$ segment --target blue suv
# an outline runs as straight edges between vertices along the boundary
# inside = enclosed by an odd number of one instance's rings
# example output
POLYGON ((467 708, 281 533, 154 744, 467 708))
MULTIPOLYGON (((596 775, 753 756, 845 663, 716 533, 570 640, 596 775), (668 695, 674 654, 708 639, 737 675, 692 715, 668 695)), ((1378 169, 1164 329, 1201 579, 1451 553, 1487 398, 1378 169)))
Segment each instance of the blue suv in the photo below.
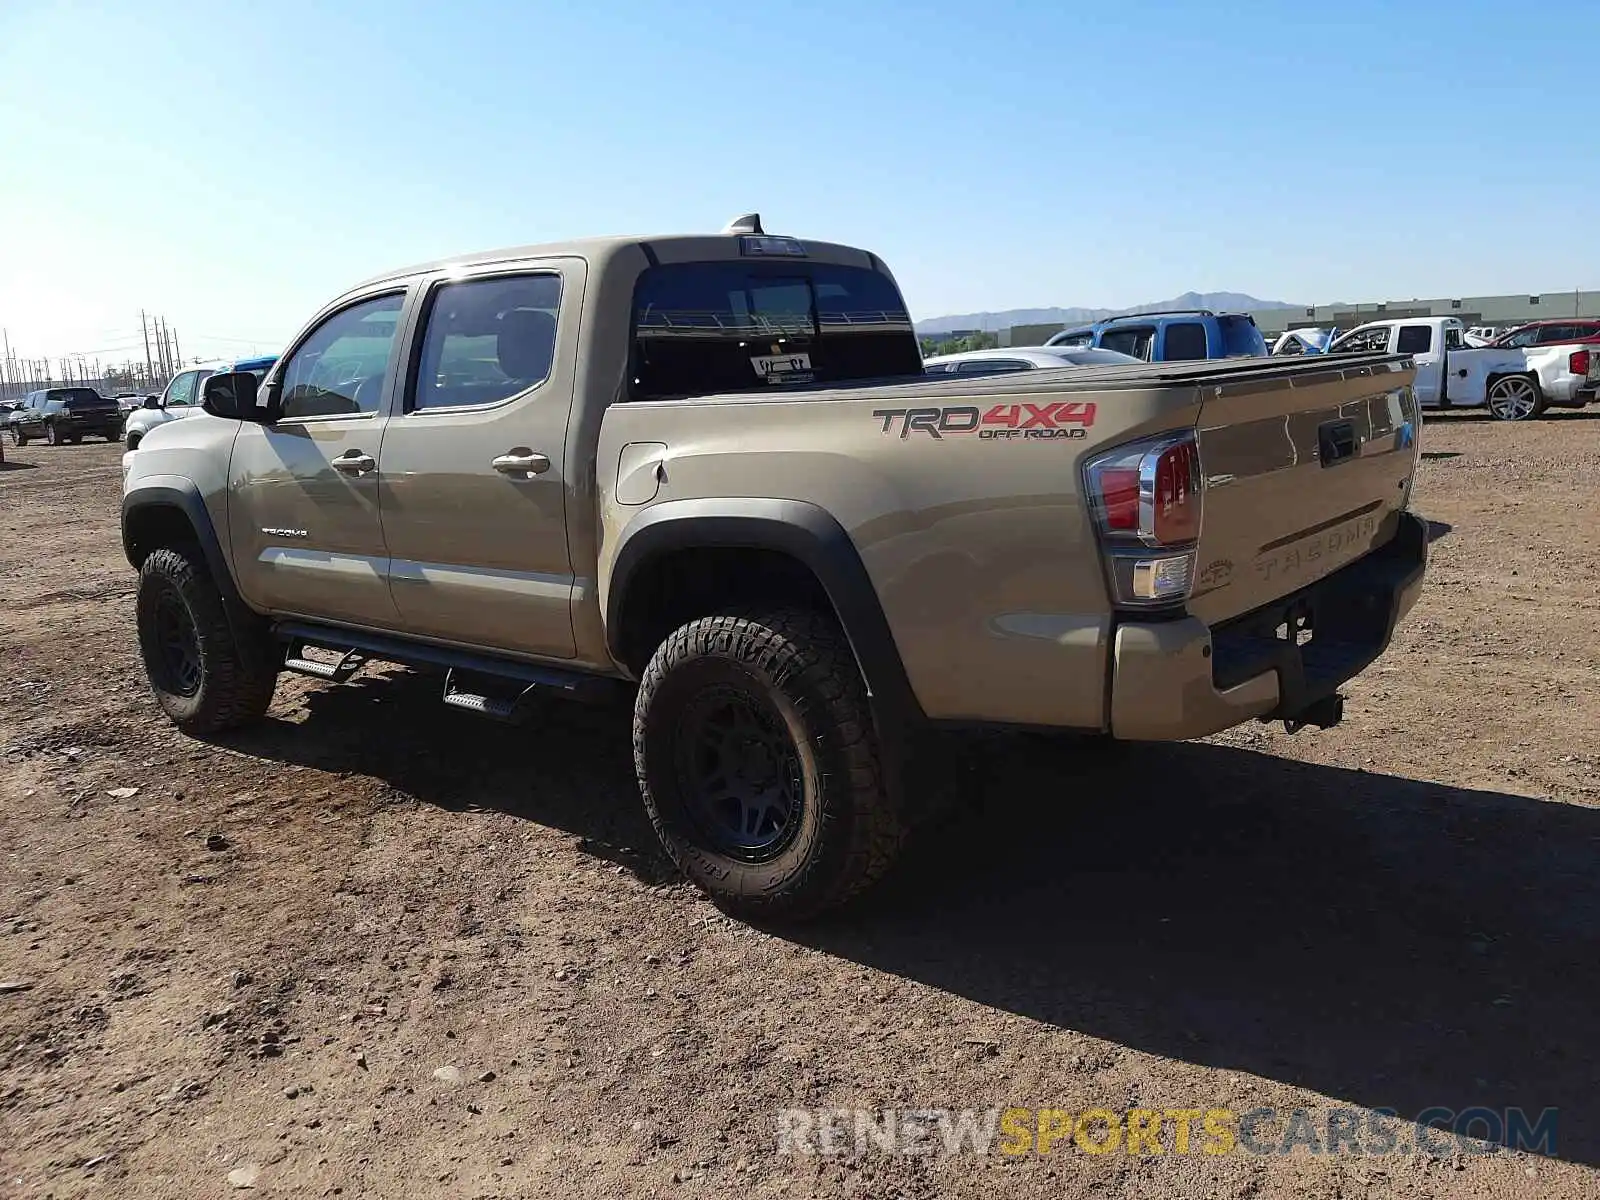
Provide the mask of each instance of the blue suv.
POLYGON ((1089 346, 1118 351, 1150 362, 1165 362, 1267 355, 1267 343, 1248 313, 1216 313, 1205 308, 1128 314, 1056 333, 1045 344, 1049 346, 1089 346))

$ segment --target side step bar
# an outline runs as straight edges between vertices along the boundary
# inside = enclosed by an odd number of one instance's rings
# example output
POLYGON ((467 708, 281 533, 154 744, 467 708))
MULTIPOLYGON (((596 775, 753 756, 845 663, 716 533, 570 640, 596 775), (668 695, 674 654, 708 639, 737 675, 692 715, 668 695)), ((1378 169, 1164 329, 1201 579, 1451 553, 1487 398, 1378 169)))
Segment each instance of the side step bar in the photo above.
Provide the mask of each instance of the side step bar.
POLYGON ((335 683, 347 682, 369 659, 357 650, 347 650, 338 663, 329 663, 305 657, 306 642, 302 639, 296 639, 290 642, 283 664, 284 669, 335 683))
POLYGON ((618 695, 624 685, 618 680, 557 667, 489 656, 455 648, 401 638, 297 621, 282 621, 273 626, 276 637, 287 644, 284 668, 334 682, 344 682, 372 658, 423 670, 443 670, 446 674, 445 704, 500 719, 510 719, 522 701, 535 692, 589 702, 602 702, 618 695), (456 685, 458 672, 520 685, 520 694, 508 699, 456 685), (307 646, 344 654, 339 664, 330 664, 304 658, 307 646))

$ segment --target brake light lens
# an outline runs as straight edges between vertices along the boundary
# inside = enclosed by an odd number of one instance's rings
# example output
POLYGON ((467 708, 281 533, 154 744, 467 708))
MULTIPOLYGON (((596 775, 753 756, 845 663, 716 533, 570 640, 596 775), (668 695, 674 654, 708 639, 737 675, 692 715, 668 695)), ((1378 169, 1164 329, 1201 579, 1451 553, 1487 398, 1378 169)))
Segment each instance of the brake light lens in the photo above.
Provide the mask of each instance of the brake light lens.
POLYGON ((1587 350, 1579 350, 1569 354, 1569 372, 1578 376, 1587 376, 1590 365, 1591 352, 1587 350))
POLYGON ((1118 466, 1105 468, 1100 474, 1101 504, 1106 528, 1111 531, 1137 533, 1139 526, 1139 501, 1140 497, 1139 474, 1137 467, 1118 466))
POLYGON ((1195 549, 1202 525, 1203 489, 1199 449, 1193 430, 1129 444, 1090 460, 1085 467, 1086 492, 1099 532, 1116 602, 1130 606, 1163 606, 1184 602, 1192 590, 1195 549))
POLYGON ((1199 455, 1197 446, 1191 439, 1163 449, 1157 456, 1154 471, 1154 506, 1152 516, 1152 527, 1157 543, 1167 545, 1194 541, 1199 535, 1200 505, 1199 455))

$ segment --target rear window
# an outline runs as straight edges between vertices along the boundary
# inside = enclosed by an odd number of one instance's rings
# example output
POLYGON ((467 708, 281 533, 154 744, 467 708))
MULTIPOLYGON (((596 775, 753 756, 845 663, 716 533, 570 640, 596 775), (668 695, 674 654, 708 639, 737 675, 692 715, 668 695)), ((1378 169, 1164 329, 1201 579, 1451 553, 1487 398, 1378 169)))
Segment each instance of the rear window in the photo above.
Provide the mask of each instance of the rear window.
POLYGON ((69 403, 75 405, 101 404, 112 403, 90 388, 64 388, 50 390, 47 394, 47 401, 54 403, 69 403))
POLYGON ((1196 322, 1169 323, 1165 331, 1163 357, 1165 361, 1179 361, 1202 360, 1207 358, 1207 346, 1204 326, 1196 322))
POLYGON ((1266 341, 1251 317, 1240 315, 1224 315, 1216 318, 1222 344, 1223 357, 1248 356, 1263 356, 1267 354, 1266 341))
POLYGON ((754 263, 741 261, 660 265, 645 270, 635 287, 633 395, 637 399, 745 391, 784 384, 835 383, 923 373, 920 348, 903 300, 889 277, 869 269, 810 263, 754 263))

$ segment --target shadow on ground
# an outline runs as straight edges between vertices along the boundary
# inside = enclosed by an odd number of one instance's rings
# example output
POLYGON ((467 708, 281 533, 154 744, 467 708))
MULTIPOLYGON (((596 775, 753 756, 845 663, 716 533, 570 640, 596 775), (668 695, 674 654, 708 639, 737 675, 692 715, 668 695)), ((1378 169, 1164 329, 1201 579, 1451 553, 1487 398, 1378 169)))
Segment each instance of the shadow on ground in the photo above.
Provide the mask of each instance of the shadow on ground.
MULTIPOLYGON (((782 932, 793 941, 1003 1010, 1150 1053, 1267 1077, 1360 1105, 1392 1108, 1411 1118, 1429 1107, 1560 1108, 1558 1157, 1600 1164, 1595 1092, 1600 982, 1600 810, 1323 766, 1208 743, 1113 748, 1019 735, 957 744, 970 804, 914 843, 898 871, 864 903, 822 924, 782 932)), ((492 808, 578 834, 589 848, 656 880, 664 873, 633 785, 626 712, 553 704, 534 726, 510 730, 440 708, 436 681, 404 674, 310 694, 305 723, 272 722, 229 740, 233 747, 273 759, 376 776, 422 801, 448 809, 492 808)))

